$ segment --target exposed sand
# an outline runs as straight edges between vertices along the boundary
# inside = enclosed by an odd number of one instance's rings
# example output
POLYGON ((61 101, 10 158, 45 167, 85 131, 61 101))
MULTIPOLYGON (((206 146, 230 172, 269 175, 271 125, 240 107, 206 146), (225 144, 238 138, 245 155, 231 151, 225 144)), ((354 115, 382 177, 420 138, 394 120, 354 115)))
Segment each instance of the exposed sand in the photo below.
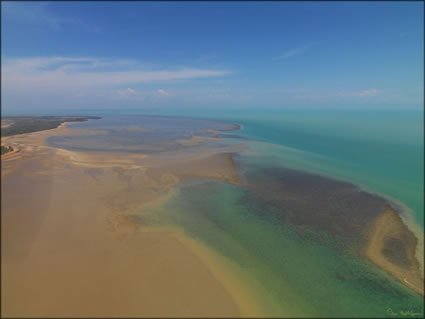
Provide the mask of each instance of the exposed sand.
MULTIPOLYGON (((171 156, 136 154, 132 155, 76 152, 45 146, 45 138, 57 134, 103 134, 103 131, 72 130, 65 123, 55 129, 7 137, 1 140, 17 150, 2 157, 2 239, 2 316, 7 317, 189 317, 233 317, 241 315, 259 317, 263 315, 258 303, 243 283, 225 266, 201 245, 175 229, 141 227, 140 220, 134 219, 143 216, 143 208, 161 204, 172 194, 173 186, 185 178, 213 178, 237 185, 242 185, 232 154, 241 150, 240 146, 209 148, 171 156)), ((365 254, 374 263, 417 292, 423 294, 423 281, 415 256, 416 240, 395 212, 389 208, 377 217, 369 233, 369 239, 365 254), (402 249, 391 251, 394 245, 402 249)), ((182 144, 201 144, 216 137, 196 137, 188 140, 180 140, 182 144)))
POLYGON ((7 144, 3 144, 1 145, 6 147, 12 146, 13 147, 13 149, 13 151, 8 152, 4 154, 1 154, 2 159, 14 158, 12 157, 16 156, 14 155, 20 151, 20 149, 16 147, 14 147, 12 145, 7 144))
POLYGON ((417 240, 413 233, 409 230, 400 217, 391 207, 387 207, 376 219, 369 232, 368 241, 365 249, 365 253, 368 258, 377 265, 389 273, 401 282, 420 294, 424 295, 424 280, 421 272, 419 263, 416 258, 416 250, 417 240))
POLYGON ((191 176, 220 179, 234 183, 240 182, 230 153, 219 149, 200 155, 186 154, 183 161, 172 161, 137 155, 80 153, 57 149, 44 145, 45 138, 54 134, 82 134, 81 130, 70 130, 65 123, 56 129, 8 137, 6 142, 20 150, 12 156, 2 158, 2 239, 2 316, 7 317, 190 317, 234 317, 242 314, 259 316, 258 308, 248 293, 232 281, 232 286, 222 280, 217 271, 200 251, 187 246, 181 235, 169 230, 149 232, 141 231, 131 218, 149 205, 160 205, 169 196, 173 186, 185 177, 191 176))
MULTIPOLYGON (((215 141, 220 140, 222 139, 217 136, 196 136, 196 135, 188 139, 177 140, 177 142, 183 145, 188 145, 199 144, 203 143, 207 141, 215 141)), ((208 131, 210 131, 209 129, 208 131)))
POLYGON ((184 160, 179 160, 171 162, 172 163, 163 162, 161 166, 150 166, 147 171, 147 175, 158 180, 161 174, 173 175, 178 180, 185 177, 196 177, 218 179, 232 184, 239 185, 240 183, 240 178, 237 169, 238 169, 233 160, 233 154, 229 152, 219 153, 210 152, 202 155, 188 157, 184 160))
POLYGON ((12 125, 15 122, 12 120, 7 120, 1 119, 1 128, 6 128, 12 125))

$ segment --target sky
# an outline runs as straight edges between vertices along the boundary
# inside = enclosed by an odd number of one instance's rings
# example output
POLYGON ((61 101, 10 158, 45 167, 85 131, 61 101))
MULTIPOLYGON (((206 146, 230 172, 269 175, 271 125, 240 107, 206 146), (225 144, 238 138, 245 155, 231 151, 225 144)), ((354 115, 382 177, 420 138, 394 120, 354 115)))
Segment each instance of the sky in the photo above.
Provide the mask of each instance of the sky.
POLYGON ((23 2, 1 1, 1 85, 2 113, 31 112, 40 109, 140 109, 147 108, 268 109, 334 108, 338 109, 365 108, 388 109, 421 109, 424 102, 424 2, 156 2, 23 2))

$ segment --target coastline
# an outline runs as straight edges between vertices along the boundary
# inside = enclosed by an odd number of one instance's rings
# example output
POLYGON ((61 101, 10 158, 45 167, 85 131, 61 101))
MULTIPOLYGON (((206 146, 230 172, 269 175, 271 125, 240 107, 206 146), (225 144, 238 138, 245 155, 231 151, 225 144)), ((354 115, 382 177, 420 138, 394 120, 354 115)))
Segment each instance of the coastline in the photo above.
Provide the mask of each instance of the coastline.
POLYGON ((259 302, 259 291, 266 295, 264 288, 256 283, 250 278, 244 276, 238 266, 234 265, 230 260, 224 258, 204 243, 185 234, 184 230, 176 226, 141 226, 140 232, 147 233, 153 233, 170 232, 183 245, 189 249, 202 260, 216 279, 222 284, 225 289, 234 300, 237 305, 240 317, 267 317, 267 314, 271 312, 270 306, 273 305, 277 310, 279 307, 277 302, 272 300, 272 295, 269 299, 259 302))
MULTIPOLYGON (((107 214, 103 213, 96 217, 108 220, 108 224, 121 236, 138 236, 143 233, 144 239, 155 238, 160 241, 162 232, 156 231, 154 227, 141 228, 132 218, 135 208, 142 208, 151 205, 159 205, 166 200, 172 188, 186 178, 202 178, 215 179, 241 187, 241 176, 238 172, 238 165, 234 161, 232 148, 216 150, 195 155, 187 154, 171 159, 141 154, 117 154, 93 153, 70 151, 45 145, 46 138, 55 134, 87 134, 89 131, 93 134, 103 134, 99 131, 73 129, 66 128, 67 123, 62 123, 59 128, 10 137, 23 147, 15 158, 4 158, 9 162, 19 158, 34 160, 34 154, 37 160, 54 162, 47 165, 43 172, 37 172, 38 176, 55 176, 56 183, 79 177, 75 181, 85 179, 90 185, 90 189, 93 194, 105 194, 105 203, 111 208, 107 214), (74 177, 68 176, 71 171, 80 172, 74 177), (99 184, 116 185, 113 187, 104 187, 99 184), (151 236, 144 233, 155 233, 151 236), (45 158, 49 154, 49 159, 45 158)), ((250 316, 254 313, 258 316, 266 313, 267 308, 274 308, 272 298, 266 298, 260 302, 255 293, 260 287, 243 276, 237 268, 223 258, 217 255, 212 249, 179 231, 165 234, 168 241, 170 236, 179 241, 185 249, 189 249, 203 264, 227 293, 226 297, 237 305, 239 315, 250 316)), ((400 275, 379 258, 383 238, 392 229, 382 232, 385 222, 378 217, 370 236, 373 245, 369 243, 368 258, 383 270, 389 273, 405 285, 419 293, 424 293, 413 288, 418 287, 417 280, 404 272, 400 275), (407 276, 407 282, 402 281, 407 276)), ((396 222, 399 228, 405 224, 397 214, 400 220, 396 222)), ((97 224, 96 228, 103 228, 97 224)))
POLYGON ((364 248, 364 253, 371 261, 405 285, 412 289, 419 294, 424 295, 424 281, 421 275, 420 267, 416 255, 417 237, 406 227, 398 213, 388 206, 376 219, 374 223, 369 229, 367 237, 367 242, 364 248))
POLYGON ((41 315, 51 317, 64 316, 87 317, 88 313, 100 316, 115 314, 119 316, 189 316, 232 317, 240 315, 234 295, 230 295, 224 283, 220 282, 221 275, 187 246, 188 241, 176 239, 175 234, 166 233, 140 232, 131 217, 134 210, 153 205, 161 205, 174 185, 182 178, 202 176, 236 183, 234 169, 228 155, 217 150, 199 157, 187 153, 181 165, 163 159, 158 160, 142 154, 99 154, 69 151, 44 145, 46 138, 56 134, 85 134, 84 130, 70 130, 65 122, 59 128, 8 137, 9 141, 19 146, 20 152, 14 157, 2 158, 2 194, 5 199, 2 204, 4 234, 2 240, 3 278, 2 315, 9 316, 41 315), (70 308, 70 302, 75 299, 72 295, 80 293, 83 285, 88 285, 87 300, 70 308), (31 192, 26 201, 17 200, 22 188, 15 188, 23 182, 31 192), (61 276, 62 271, 78 270, 87 269, 79 275, 61 276), (117 312, 123 297, 128 299, 125 312, 117 312), (167 278, 171 281, 152 282, 150 278, 167 278), (24 211, 31 211, 31 222, 22 219, 28 218, 24 211), (100 267, 106 263, 113 265, 115 270, 100 267), (62 286, 68 289, 59 294, 54 292, 62 286), (57 260, 51 260, 51 251, 56 251, 57 260), (113 290, 118 281, 123 289, 113 290), (160 305, 166 300, 169 304, 166 309, 160 305), (99 288, 96 283, 100 280, 104 282, 99 288), (149 258, 139 254, 144 251, 149 258), (108 255, 103 255, 106 248, 108 255), (80 199, 74 203, 73 198, 80 199))
MULTIPOLYGON (((340 172, 339 173, 329 170, 329 167, 320 166, 312 167, 309 165, 299 164, 291 160, 290 162, 286 161, 285 163, 285 167, 296 170, 305 172, 309 174, 320 176, 336 181, 341 181, 353 185, 360 190, 383 199, 388 202, 389 205, 393 206, 396 213, 401 219, 403 224, 408 231, 412 232, 418 241, 416 247, 416 258, 419 264, 421 276, 423 280, 424 264, 424 237, 423 228, 418 223, 413 211, 402 202, 401 201, 381 192, 375 190, 371 187, 362 182, 352 181, 351 179, 340 172)), ((260 142, 268 146, 274 147, 304 154, 310 154, 308 152, 268 142, 260 142)), ((321 154, 316 156, 323 157, 321 154)))
POLYGON ((321 173, 315 173, 310 170, 295 168, 285 168, 280 166, 275 168, 265 169, 260 174, 248 176, 252 188, 257 192, 263 192, 268 201, 277 207, 283 207, 292 213, 287 214, 283 211, 273 216, 283 223, 291 223, 302 226, 311 226, 324 230, 351 241, 356 238, 360 244, 360 253, 375 264, 381 270, 389 274, 394 278, 420 295, 424 295, 422 265, 420 259, 421 237, 412 231, 410 225, 404 220, 402 206, 393 201, 386 196, 372 192, 358 184, 321 173), (395 254, 406 255, 403 261, 409 266, 403 267, 397 266, 397 260, 389 258, 388 252, 395 254), (383 244, 387 240, 397 241, 395 249, 389 244, 383 244), (323 202, 323 198, 330 198, 329 207, 323 202), (391 227, 381 220, 392 221, 391 227), (386 212, 391 211, 390 219, 386 212), (308 213, 313 210, 315 214, 308 213), (370 223, 375 227, 369 227, 370 223))

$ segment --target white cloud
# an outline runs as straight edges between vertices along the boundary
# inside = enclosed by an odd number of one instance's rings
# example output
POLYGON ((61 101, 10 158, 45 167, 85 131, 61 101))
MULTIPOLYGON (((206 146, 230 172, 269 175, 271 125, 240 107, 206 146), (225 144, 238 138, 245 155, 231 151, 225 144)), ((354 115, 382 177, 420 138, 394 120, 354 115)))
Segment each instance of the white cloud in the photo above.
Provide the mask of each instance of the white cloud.
POLYGON ((279 56, 275 58, 274 59, 274 60, 278 60, 285 59, 296 56, 302 54, 310 49, 313 45, 313 43, 310 43, 303 46, 295 48, 290 49, 285 51, 279 56))
POLYGON ((125 88, 127 89, 117 90, 117 92, 119 96, 125 98, 123 97, 127 97, 132 96, 136 94, 136 91, 134 89, 130 88, 125 88))
POLYGON ((89 57, 48 57, 14 58, 2 57, 1 76, 2 74, 1 90, 3 110, 16 111, 20 109, 28 109, 64 107, 74 108, 79 107, 103 107, 117 105, 117 101, 123 106, 162 103, 170 103, 167 98, 162 98, 167 91, 163 89, 162 95, 155 89, 150 89, 153 83, 166 83, 171 86, 177 81, 185 81, 203 78, 221 77, 230 74, 230 71, 222 70, 183 67, 179 68, 161 69, 157 66, 144 64, 138 61, 118 59, 104 59, 89 57))
POLYGON ((159 89, 158 92, 159 95, 162 96, 169 96, 169 94, 166 90, 162 89, 159 89))
POLYGON ((122 86, 132 84, 140 84, 154 82, 163 82, 170 81, 225 76, 231 72, 224 70, 200 69, 193 68, 165 69, 151 68, 147 69, 145 65, 136 61, 118 60, 109 60, 93 58, 77 57, 35 57, 33 58, 25 58, 11 59, 3 58, 2 65, 2 89, 6 91, 17 91, 21 92, 30 91, 51 90, 66 91, 79 90, 91 88, 102 88, 122 86))

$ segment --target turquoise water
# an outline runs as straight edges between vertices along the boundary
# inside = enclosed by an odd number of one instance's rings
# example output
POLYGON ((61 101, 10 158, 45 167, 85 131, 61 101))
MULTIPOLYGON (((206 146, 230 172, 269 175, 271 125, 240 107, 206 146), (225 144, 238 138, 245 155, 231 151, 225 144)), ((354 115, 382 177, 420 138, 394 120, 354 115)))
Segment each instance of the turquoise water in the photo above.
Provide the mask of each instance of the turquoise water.
MULTIPOLYGON (((290 226, 269 220, 259 219, 252 205, 240 205, 241 190, 229 185, 217 183, 208 186, 206 190, 183 190, 169 204, 167 211, 174 211, 168 220, 180 226, 188 235, 198 239, 216 251, 236 262, 253 278, 257 278, 282 308, 269 312, 272 317, 290 314, 294 316, 347 317, 388 317, 390 309, 396 311, 412 311, 423 315, 424 308, 423 299, 369 262, 352 254, 338 252, 337 242, 344 239, 332 238, 317 242, 298 235, 290 226), (337 296, 337 300, 331 302, 337 296)), ((187 113, 178 115, 236 121, 243 126, 243 130, 231 133, 250 138, 246 160, 264 166, 292 167, 342 179, 397 201, 408 208, 408 213, 423 230, 424 220, 424 168, 423 112, 336 111, 325 111, 243 112, 216 114, 187 113), (250 153, 258 156, 249 157, 250 153)), ((260 203, 260 211, 274 209, 260 203)))
MULTIPOLYGON (((346 179, 346 180, 363 185, 369 189, 396 199, 408 206, 413 212, 417 222, 423 227, 424 223, 424 179, 423 114, 419 112, 404 113, 362 112, 342 112, 337 114, 316 112, 308 115, 302 112, 289 114, 278 114, 260 119, 248 119, 243 121, 245 129, 242 133, 248 136, 260 138, 267 142, 292 148, 302 151, 298 154, 301 160, 306 160, 309 156, 316 155, 313 160, 298 166, 303 167, 346 179)), ((272 148, 271 154, 282 159, 282 165, 285 161, 285 151, 278 148, 272 148)))
MULTIPOLYGON (((388 317, 388 309, 424 313, 423 298, 350 250, 350 243, 344 243, 348 239, 306 226, 300 227, 273 219, 280 212, 263 197, 251 196, 252 189, 242 188, 224 183, 203 180, 180 185, 176 193, 162 207, 140 212, 144 225, 171 225, 180 227, 187 235, 201 242, 215 252, 237 265, 241 274, 256 281, 265 291, 255 292, 264 305, 270 305, 266 312, 269 316, 316 317, 388 317)), ((230 143, 246 143, 249 147, 238 160, 243 174, 248 164, 254 164, 260 167, 293 167, 340 178, 361 185, 370 190, 398 200, 409 208, 416 222, 423 227, 423 112, 390 112, 343 111, 229 112, 218 115, 188 111, 176 113, 164 110, 161 115, 228 120, 241 124, 244 129, 223 134, 242 136, 246 139, 226 139, 230 143)), ((102 122, 80 123, 80 127, 100 126, 102 122)))
MULTIPOLYGON (((210 118, 220 120, 231 120, 243 125, 243 130, 236 133, 257 140, 251 144, 251 149, 269 157, 271 161, 286 166, 295 167, 336 177, 361 185, 367 189, 400 201, 410 209, 415 222, 424 227, 424 111, 417 111, 313 110, 294 111, 262 110, 224 111, 220 113, 195 110, 154 110, 156 114, 179 116, 187 116, 199 118, 210 118)), ((136 113, 150 113, 141 111, 136 113)))
POLYGON ((279 306, 266 306, 265 312, 267 316, 290 317, 388 317, 388 309, 411 311, 423 314, 423 298, 418 295, 368 262, 338 248, 343 238, 335 237, 312 230, 317 240, 312 240, 305 229, 300 233, 293 226, 272 220, 273 212, 276 208, 257 200, 244 200, 249 191, 225 183, 206 181, 190 185, 182 185, 179 190, 163 207, 143 212, 144 222, 149 221, 156 225, 178 225, 187 235, 200 241, 210 248, 237 264, 242 274, 257 281, 267 292, 267 296, 262 296, 263 292, 255 291, 257 297, 265 305, 271 304, 279 306))

